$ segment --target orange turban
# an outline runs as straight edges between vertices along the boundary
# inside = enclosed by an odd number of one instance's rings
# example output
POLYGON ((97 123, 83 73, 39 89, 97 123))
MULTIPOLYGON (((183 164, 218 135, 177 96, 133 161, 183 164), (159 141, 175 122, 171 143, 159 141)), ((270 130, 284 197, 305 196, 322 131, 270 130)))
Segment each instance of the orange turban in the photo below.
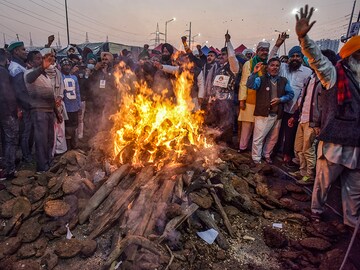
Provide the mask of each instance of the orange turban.
POLYGON ((339 53, 340 57, 343 59, 348 57, 355 52, 359 50, 360 50, 360 36, 358 35, 353 37, 347 41, 341 49, 339 53))

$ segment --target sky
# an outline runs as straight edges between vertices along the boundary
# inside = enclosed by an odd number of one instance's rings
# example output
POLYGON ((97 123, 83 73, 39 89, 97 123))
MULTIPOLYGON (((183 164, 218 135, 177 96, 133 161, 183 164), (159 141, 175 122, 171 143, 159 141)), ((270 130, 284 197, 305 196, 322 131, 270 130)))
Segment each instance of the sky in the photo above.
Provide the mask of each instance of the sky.
MULTIPOLYGON (((310 37, 316 40, 323 39, 337 39, 346 32, 354 0, 309 0, 305 2, 294 0, 275 0, 269 1, 253 0, 249 1, 233 0, 183 0, 179 1, 165 0, 102 0, 98 1, 90 0, 67 0, 69 19, 70 43, 85 43, 86 31, 90 42, 99 42, 107 40, 128 45, 141 46, 146 43, 152 48, 154 42, 156 27, 158 23, 160 32, 165 32, 165 22, 173 18, 177 19, 167 24, 167 41, 176 47, 181 49, 181 36, 188 35, 189 23, 191 22, 194 43, 220 48, 224 46, 224 35, 228 29, 234 48, 243 43, 247 48, 253 48, 255 44, 264 39, 273 43, 278 34, 275 30, 282 31, 289 30, 290 38, 286 42, 288 48, 298 44, 294 30, 295 24, 295 16, 292 11, 307 4, 317 9, 312 18, 317 21, 310 33, 310 37)), ((54 34, 57 42, 59 32, 61 45, 67 45, 65 10, 65 0, 0 0, 0 38, 8 43, 16 39, 17 35, 28 47, 31 33, 34 46, 41 46, 45 44, 48 36, 54 34)), ((354 21, 358 17, 360 6, 360 0, 355 7, 354 21)))

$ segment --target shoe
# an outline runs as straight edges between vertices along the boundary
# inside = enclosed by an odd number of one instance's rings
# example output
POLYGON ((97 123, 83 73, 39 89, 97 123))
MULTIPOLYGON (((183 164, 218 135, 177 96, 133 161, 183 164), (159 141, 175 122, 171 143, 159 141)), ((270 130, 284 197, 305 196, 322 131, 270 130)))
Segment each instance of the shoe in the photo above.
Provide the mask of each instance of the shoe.
POLYGON ((46 172, 47 171, 38 171, 34 174, 39 175, 40 175, 46 172))
POLYGON ((311 219, 314 223, 315 222, 319 223, 321 221, 322 215, 319 213, 311 213, 311 219))
POLYGON ((300 165, 300 162, 298 158, 292 158, 292 162, 296 164, 296 165, 300 165))
POLYGON ((267 157, 268 158, 265 158, 266 163, 269 164, 273 164, 273 162, 271 158, 267 157))
POLYGON ((303 177, 300 172, 301 171, 297 171, 293 172, 288 172, 289 174, 290 175, 297 179, 297 180, 301 180, 303 177))
POLYGON ((303 176, 301 180, 297 180, 296 183, 300 185, 313 185, 314 183, 314 178, 309 176, 303 176))
POLYGON ((291 169, 298 167, 298 165, 297 165, 293 162, 291 160, 289 161, 284 161, 284 166, 291 169))
POLYGON ((245 153, 249 150, 245 149, 240 149, 236 151, 239 153, 245 153))

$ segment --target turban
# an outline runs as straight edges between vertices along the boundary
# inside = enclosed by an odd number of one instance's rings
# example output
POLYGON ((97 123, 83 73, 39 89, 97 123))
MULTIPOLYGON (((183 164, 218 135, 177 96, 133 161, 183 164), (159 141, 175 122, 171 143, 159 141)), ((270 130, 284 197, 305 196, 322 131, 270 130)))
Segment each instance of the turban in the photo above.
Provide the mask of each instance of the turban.
POLYGON ((341 49, 339 53, 340 57, 343 59, 348 57, 358 50, 360 50, 360 36, 358 35, 353 37, 347 41, 341 49))
POLYGON ((109 52, 101 52, 101 58, 102 58, 106 55, 110 57, 110 61, 114 60, 113 59, 113 55, 109 52))
POLYGON ((172 55, 174 51, 173 46, 168 43, 164 43, 162 46, 161 52, 162 51, 163 53, 164 49, 165 47, 170 54, 171 55, 172 55))
POLYGON ((13 41, 15 42, 11 42, 7 49, 10 53, 11 52, 16 48, 19 47, 24 46, 24 43, 21 41, 13 41))
POLYGON ((295 46, 291 48, 288 55, 289 57, 289 58, 293 56, 293 54, 297 53, 298 54, 302 57, 301 58, 304 56, 301 50, 301 47, 299 46, 295 46))
POLYGON ((94 59, 96 61, 97 60, 96 56, 92 53, 88 53, 86 58, 88 59, 86 60, 94 59))
POLYGON ((265 48, 269 49, 270 47, 270 43, 268 42, 259 42, 257 46, 257 50, 261 48, 265 48))

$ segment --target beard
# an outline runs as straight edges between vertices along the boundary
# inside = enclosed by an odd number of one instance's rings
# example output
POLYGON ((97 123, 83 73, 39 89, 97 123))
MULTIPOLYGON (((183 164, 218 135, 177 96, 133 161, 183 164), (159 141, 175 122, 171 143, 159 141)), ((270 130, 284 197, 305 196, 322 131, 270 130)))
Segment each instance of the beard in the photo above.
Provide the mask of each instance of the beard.
POLYGON ((351 70, 354 74, 355 78, 359 84, 360 82, 360 61, 355 59, 353 56, 350 56, 348 62, 348 64, 351 70))
POLYGON ((167 62, 170 61, 171 57, 170 55, 164 55, 164 53, 161 57, 161 58, 163 62, 167 62))
POLYGON ((288 65, 290 73, 293 72, 297 71, 300 67, 302 63, 301 62, 296 60, 293 60, 289 62, 288 65))

